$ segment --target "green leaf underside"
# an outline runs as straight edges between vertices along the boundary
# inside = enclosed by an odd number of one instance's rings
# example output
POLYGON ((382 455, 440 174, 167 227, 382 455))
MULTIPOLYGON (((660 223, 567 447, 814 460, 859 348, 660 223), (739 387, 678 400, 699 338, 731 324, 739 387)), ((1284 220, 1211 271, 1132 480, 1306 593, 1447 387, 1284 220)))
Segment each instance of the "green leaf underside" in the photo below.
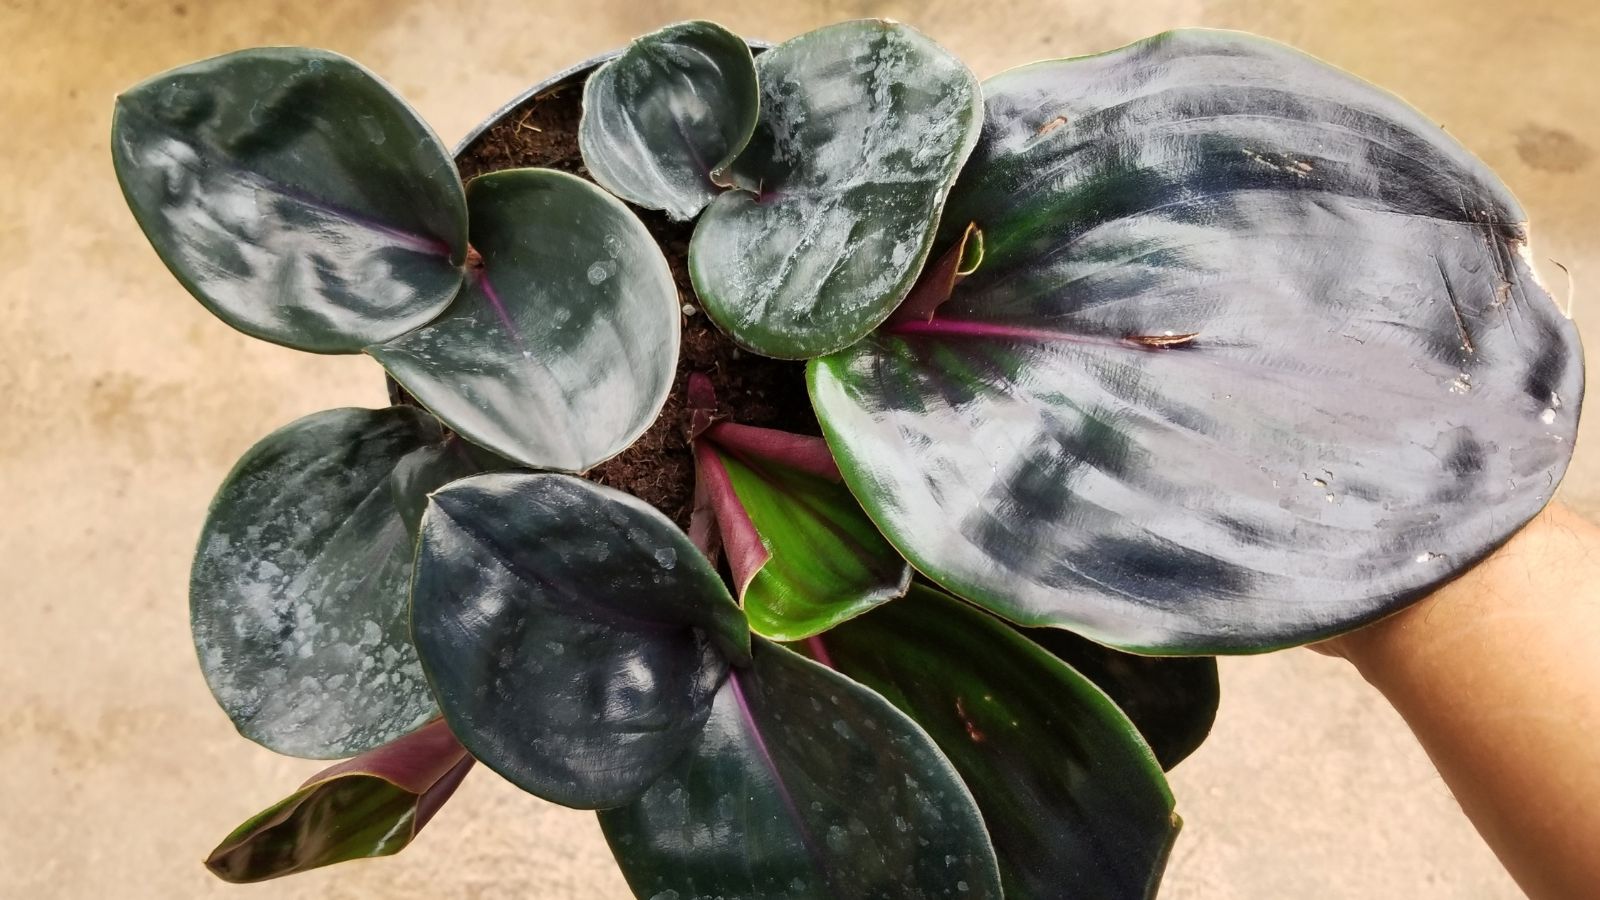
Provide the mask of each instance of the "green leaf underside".
POLYGON ((1485 555, 1545 504, 1568 463, 1583 383, 1576 332, 1538 285, 1526 262, 1522 212, 1494 175, 1412 109, 1356 79, 1272 42, 1227 32, 1176 31, 1101 56, 1028 65, 986 82, 984 137, 946 206, 946 245, 971 221, 985 233, 985 259, 928 323, 898 323, 847 351, 811 364, 812 399, 845 478, 890 541, 921 571, 950 590, 1021 624, 1061 626, 1118 648, 1177 654, 1262 651, 1332 635, 1394 610, 1485 555))
POLYGON ((865 515, 843 483, 763 460, 744 457, 717 449, 737 496, 772 555, 750 581, 741 600, 753 631, 775 640, 794 641, 818 633, 905 593, 911 577, 910 568, 865 515))
POLYGON ((750 48, 743 39, 710 21, 677 23, 636 40, 619 56, 594 72, 585 83, 579 143, 586 167, 599 184, 620 197, 644 208, 663 210, 676 220, 689 220, 721 191, 711 178, 748 143, 758 118, 759 96, 755 67, 750 48))
POLYGON ((880 694, 926 729, 971 789, 993 841, 1007 898, 1153 898, 1180 823, 1173 811, 1173 798, 1158 765, 1129 719, 1090 681, 1004 624, 935 591, 917 585, 908 596, 808 641, 809 654, 880 694))
POLYGON ((241 458, 214 498, 195 554, 190 583, 191 624, 198 657, 214 696, 243 735, 279 753, 310 758, 339 758, 368 750, 411 731, 436 713, 409 634, 407 607, 413 540, 406 519, 431 489, 477 470, 426 413, 406 406, 375 410, 335 409, 306 416, 265 437, 241 458))
MULTIPOLYGON (((399 752, 410 759, 393 760, 357 758, 311 778, 301 789, 243 823, 225 838, 206 860, 207 869, 231 884, 258 882, 349 860, 393 855, 409 844, 439 806, 452 794, 474 762, 440 724, 422 730, 397 743, 421 744, 414 747, 401 747, 399 752)), ((390 747, 370 755, 382 756, 390 747)))
POLYGON ((252 883, 355 859, 387 856, 399 852, 412 840, 416 796, 376 776, 352 775, 304 788, 242 824, 224 843, 238 845, 229 852, 219 852, 207 863, 214 873, 230 883, 252 883))
POLYGON ((1217 664, 1214 657, 1154 657, 1134 655, 1108 648, 1059 628, 1023 629, 1023 635, 1063 661, 1104 691, 1137 727, 1164 770, 1170 770, 1203 744, 1214 722, 1220 698, 1217 664))
POLYGON ((218 317, 247 335, 312 352, 349 353, 420 326, 444 310, 460 287, 467 246, 466 206, 457 170, 441 141, 390 88, 353 61, 325 51, 297 48, 265 48, 236 52, 163 73, 119 96, 111 130, 113 162, 127 202, 156 251, 180 282, 218 317))
POLYGON ((981 103, 976 80, 963 64, 915 30, 899 24, 870 20, 837 24, 802 35, 761 54, 755 61, 761 85, 761 119, 749 147, 731 167, 741 183, 760 184, 760 196, 741 190, 724 192, 707 208, 691 240, 688 262, 695 287, 709 316, 739 344, 758 353, 781 358, 807 358, 847 347, 882 322, 910 289, 932 243, 946 192, 978 137, 981 103))
POLYGON ((579 473, 623 450, 653 422, 665 401, 677 363, 680 327, 676 287, 656 241, 627 206, 586 181, 551 169, 516 169, 477 177, 468 186, 473 246, 481 253, 485 267, 471 275, 456 302, 433 323, 367 351, 417 400, 464 437, 503 456, 534 468, 579 473))
POLYGON ((600 813, 601 826, 633 891, 640 897, 803 898, 1000 898, 1001 892, 994 858, 978 812, 966 788, 925 733, 879 696, 844 677, 776 645, 756 639, 752 667, 734 670, 718 693, 701 741, 634 804, 600 813))
POLYGON ((667 518, 633 497, 568 476, 496 473, 459 481, 434 494, 422 523, 412 604, 414 637, 431 685, 451 729, 476 758, 528 792, 570 807, 601 809, 637 798, 696 738, 731 659, 747 659, 749 635, 744 619, 716 572, 667 518))

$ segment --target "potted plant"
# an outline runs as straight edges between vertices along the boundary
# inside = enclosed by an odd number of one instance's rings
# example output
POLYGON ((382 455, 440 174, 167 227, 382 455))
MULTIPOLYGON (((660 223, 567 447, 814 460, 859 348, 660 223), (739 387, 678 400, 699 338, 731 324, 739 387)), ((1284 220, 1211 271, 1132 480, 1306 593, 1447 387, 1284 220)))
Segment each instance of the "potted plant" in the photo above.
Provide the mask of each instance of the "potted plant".
POLYGON ((1213 654, 1263 652, 1336 635, 1403 607, 1487 555, 1546 503, 1567 466, 1582 398, 1577 334, 1532 275, 1521 208, 1484 166, 1400 100, 1289 48, 1236 32, 1177 30, 1098 56, 1033 63, 984 82, 915 29, 877 19, 831 25, 762 51, 707 21, 677 24, 534 88, 451 153, 392 91, 348 58, 294 47, 241 51, 154 77, 118 98, 112 156, 131 210, 174 276, 221 319, 250 335, 316 353, 367 353, 391 378, 390 408, 329 410, 283 426, 246 453, 217 493, 197 547, 190 592, 196 650, 212 692, 244 736, 288 755, 343 760, 233 831, 206 862, 222 878, 247 882, 403 848, 478 761, 540 798, 596 811, 626 878, 639 897, 1151 897, 1180 824, 1163 774, 1204 739, 1218 699, 1213 654))

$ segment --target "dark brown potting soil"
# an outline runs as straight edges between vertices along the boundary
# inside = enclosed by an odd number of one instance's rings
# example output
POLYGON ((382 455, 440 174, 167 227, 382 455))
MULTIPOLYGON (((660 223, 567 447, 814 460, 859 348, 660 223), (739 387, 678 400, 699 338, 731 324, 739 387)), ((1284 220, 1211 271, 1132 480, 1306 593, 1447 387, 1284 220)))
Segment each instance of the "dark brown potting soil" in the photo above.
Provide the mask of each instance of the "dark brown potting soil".
MULTIPOLYGON (((701 311, 687 271, 687 250, 694 223, 674 223, 661 212, 633 209, 659 242, 676 281, 681 305, 682 343, 674 387, 658 420, 626 451, 586 473, 589 479, 638 496, 682 525, 688 525, 695 471, 688 439, 689 413, 684 397, 689 374, 706 373, 716 387, 720 415, 732 421, 808 434, 819 433, 805 390, 802 364, 764 358, 738 349, 701 311)), ((521 105, 467 147, 457 159, 463 179, 508 168, 545 166, 589 178, 578 149, 577 134, 581 111, 581 82, 540 94, 521 105)))

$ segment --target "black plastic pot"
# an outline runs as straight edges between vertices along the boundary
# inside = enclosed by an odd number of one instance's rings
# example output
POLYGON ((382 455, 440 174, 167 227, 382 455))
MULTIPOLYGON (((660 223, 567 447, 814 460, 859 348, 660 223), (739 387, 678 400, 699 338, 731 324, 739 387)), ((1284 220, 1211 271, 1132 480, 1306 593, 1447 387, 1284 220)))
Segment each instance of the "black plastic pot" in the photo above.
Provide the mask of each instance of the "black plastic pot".
POLYGON ((568 68, 536 84, 502 106, 479 124, 457 143, 452 152, 458 164, 465 153, 481 136, 509 116, 530 99, 559 87, 581 85, 593 70, 618 56, 622 51, 618 49, 591 58, 568 68))

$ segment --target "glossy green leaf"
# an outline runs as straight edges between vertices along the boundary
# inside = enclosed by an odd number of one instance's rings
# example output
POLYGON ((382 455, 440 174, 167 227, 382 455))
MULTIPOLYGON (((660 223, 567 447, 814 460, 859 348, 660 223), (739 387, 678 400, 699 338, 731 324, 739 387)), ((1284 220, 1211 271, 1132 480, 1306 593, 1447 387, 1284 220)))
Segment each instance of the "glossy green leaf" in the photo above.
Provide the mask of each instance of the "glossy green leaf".
POLYGON ((1170 770, 1202 745, 1215 720, 1221 694, 1216 661, 1214 657, 1154 657, 1134 655, 1115 650, 1057 628, 1024 629, 1022 634, 1065 662, 1104 691, 1133 722, 1165 770, 1170 770))
POLYGON ((477 469, 429 415, 412 407, 337 409, 306 416, 265 437, 241 458, 214 498, 195 554, 190 583, 191 624, 198 657, 213 694, 244 736, 280 753, 311 758, 339 758, 364 751, 404 735, 436 713, 410 638, 407 609, 413 541, 407 521, 429 491, 477 469))
POLYGON ((391 855, 405 848, 460 784, 474 762, 440 720, 405 737, 316 774, 296 792, 241 824, 210 853, 205 866, 220 878, 231 883, 258 882, 345 861, 391 855))
POLYGON ((588 182, 552 169, 505 170, 476 178, 468 186, 473 244, 484 259, 455 303, 436 322, 368 350, 411 395, 464 437, 505 457, 533 468, 581 472, 623 450, 655 420, 669 392, 677 361, 681 321, 675 284, 653 236, 625 205, 588 182))
POLYGON ((592 73, 585 83, 579 143, 585 166, 600 185, 638 206, 666 211, 675 220, 691 220, 717 195, 722 171, 747 144, 758 120, 759 94, 755 65, 747 42, 713 22, 692 21, 674 24, 633 41, 624 52, 592 73))
POLYGON ((911 568, 883 538, 843 484, 829 459, 825 471, 810 471, 762 437, 770 434, 791 441, 813 441, 823 460, 828 460, 822 440, 724 423, 710 428, 702 439, 710 445, 727 474, 733 493, 770 555, 747 579, 735 578, 743 587, 741 599, 752 630, 775 640, 792 641, 811 636, 905 593, 911 578, 911 568))
POLYGON ((972 221, 984 232, 985 257, 929 322, 901 322, 811 368, 812 398, 847 481, 884 533, 918 569, 950 590, 1021 624, 1062 626, 1110 646, 1173 654, 1259 651, 1326 637, 1374 619, 1426 593, 1495 548, 1549 500, 1569 460, 1584 381, 1577 334, 1536 281, 1527 261, 1522 211, 1501 183, 1441 130, 1395 98, 1296 51, 1236 32, 1178 31, 1099 56, 1029 65, 987 81, 985 135, 949 200, 944 243, 972 221))
POLYGON ((884 696, 929 733, 971 789, 993 840, 1007 899, 1082 897, 1088 900, 1154 897, 1180 823, 1163 773, 1131 721, 1089 680, 1003 623, 938 592, 917 585, 908 596, 812 639, 805 646, 810 655, 884 696))
POLYGON ((689 251, 690 272, 706 312, 739 344, 758 353, 781 358, 806 358, 847 347, 885 319, 911 288, 931 246, 946 194, 978 136, 981 102, 975 77, 962 63, 914 29, 884 20, 845 22, 804 34, 763 53, 755 61, 761 85, 761 119, 749 147, 731 168, 740 182, 759 186, 759 193, 731 190, 714 200, 696 227, 689 251))
POLYGON ((716 572, 669 519, 636 498, 565 475, 493 474, 458 481, 434 493, 422 524, 412 602, 414 636, 430 683, 451 729, 476 758, 528 792, 568 806, 599 809, 637 798, 698 736, 729 662, 748 659, 749 635, 743 616, 716 572))
POLYGON ((371 73, 340 55, 304 48, 262 48, 231 53, 155 76, 119 96, 113 120, 112 157, 126 200, 161 259, 192 294, 229 325, 258 338, 313 352, 348 353, 418 327, 441 313, 461 286, 467 247, 466 206, 457 170, 443 144, 403 101, 371 73))
POLYGON ((751 667, 733 670, 718 694, 700 743, 634 804, 600 813, 601 825, 632 890, 640 898, 713 897, 735 900, 784 897, 859 900, 882 898, 1001 898, 1001 891, 993 853, 977 808, 965 786, 925 733, 881 697, 853 681, 778 646, 757 639, 751 667))

